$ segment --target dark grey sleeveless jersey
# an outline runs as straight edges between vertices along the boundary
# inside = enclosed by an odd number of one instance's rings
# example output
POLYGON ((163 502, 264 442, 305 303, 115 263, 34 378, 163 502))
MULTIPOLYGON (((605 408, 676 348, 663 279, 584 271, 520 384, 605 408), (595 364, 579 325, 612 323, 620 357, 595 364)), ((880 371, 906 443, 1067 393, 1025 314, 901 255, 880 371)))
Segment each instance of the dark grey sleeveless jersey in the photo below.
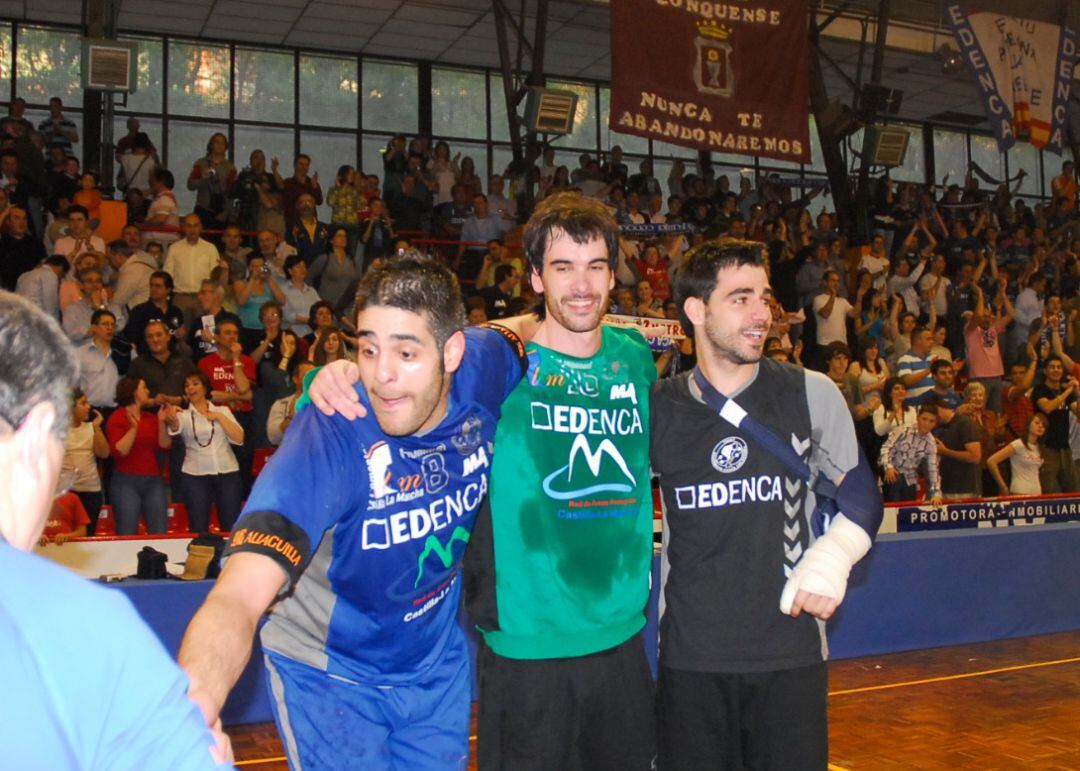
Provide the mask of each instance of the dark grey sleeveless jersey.
MULTIPOLYGON (((709 672, 764 672, 810 665, 826 658, 824 625, 805 613, 795 620, 779 611, 779 599, 788 575, 813 540, 810 524, 815 499, 802 481, 787 474, 782 462, 718 415, 690 392, 690 372, 672 379, 657 381, 652 394, 652 466, 660 481, 664 511, 664 550, 661 599, 660 658, 664 667, 709 672)), ((737 393, 725 394, 792 445, 817 470, 834 480, 859 462, 853 421, 841 393, 825 375, 763 358, 753 379, 737 393)))

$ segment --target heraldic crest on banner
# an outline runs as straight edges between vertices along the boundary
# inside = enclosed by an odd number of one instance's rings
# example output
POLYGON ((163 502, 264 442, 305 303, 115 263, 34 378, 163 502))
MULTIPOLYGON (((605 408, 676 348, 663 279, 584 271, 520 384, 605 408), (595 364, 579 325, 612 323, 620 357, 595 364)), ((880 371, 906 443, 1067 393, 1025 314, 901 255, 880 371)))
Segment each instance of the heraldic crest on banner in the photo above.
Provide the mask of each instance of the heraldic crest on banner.
POLYGON ((731 63, 732 46, 728 41, 732 31, 725 26, 712 21, 702 21, 697 23, 698 34, 694 41, 697 54, 694 69, 694 81, 698 91, 705 94, 728 97, 734 94, 734 74, 731 63))

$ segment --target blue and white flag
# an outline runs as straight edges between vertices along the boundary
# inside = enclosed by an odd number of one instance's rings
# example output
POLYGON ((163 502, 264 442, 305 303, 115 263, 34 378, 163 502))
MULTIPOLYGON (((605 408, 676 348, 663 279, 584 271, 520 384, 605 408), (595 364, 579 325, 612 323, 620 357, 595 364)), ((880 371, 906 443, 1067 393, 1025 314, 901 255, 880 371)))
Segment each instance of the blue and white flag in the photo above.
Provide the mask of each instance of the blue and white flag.
POLYGON ((1077 31, 1070 27, 979 10, 974 3, 942 1, 945 14, 968 68, 975 77, 1001 151, 1007 151, 1019 139, 1027 139, 1033 146, 1062 153, 1067 105, 1077 59, 1077 31))

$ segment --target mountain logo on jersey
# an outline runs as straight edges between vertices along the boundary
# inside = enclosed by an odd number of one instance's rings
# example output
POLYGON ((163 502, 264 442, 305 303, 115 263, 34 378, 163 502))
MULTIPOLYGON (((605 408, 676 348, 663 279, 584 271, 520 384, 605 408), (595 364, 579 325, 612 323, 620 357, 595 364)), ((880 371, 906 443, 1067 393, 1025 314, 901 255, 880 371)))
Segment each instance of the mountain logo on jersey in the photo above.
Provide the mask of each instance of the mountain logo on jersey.
POLYGON ((711 465, 718 471, 725 474, 732 473, 742 467, 748 458, 748 448, 746 442, 738 436, 730 436, 720 441, 713 449, 710 456, 711 465))
POLYGON ((545 493, 551 498, 557 500, 567 500, 602 492, 631 493, 636 485, 636 479, 615 444, 608 438, 603 438, 594 453, 585 434, 577 434, 570 448, 568 463, 545 477, 542 486, 545 493), (611 463, 603 464, 606 457, 617 467, 612 469, 611 463))
POLYGON ((425 546, 418 558, 418 573, 414 584, 414 588, 419 586, 424 574, 424 563, 431 554, 435 554, 445 569, 451 568, 454 563, 453 550, 453 544, 458 541, 466 545, 471 537, 469 531, 463 527, 457 526, 453 531, 445 546, 438 540, 437 536, 433 534, 428 536, 425 542, 425 546))
POLYGON ((390 469, 392 458, 391 447, 384 441, 378 441, 369 448, 365 456, 368 472, 372 499, 379 499, 390 495, 395 492, 390 485, 392 475, 390 469))

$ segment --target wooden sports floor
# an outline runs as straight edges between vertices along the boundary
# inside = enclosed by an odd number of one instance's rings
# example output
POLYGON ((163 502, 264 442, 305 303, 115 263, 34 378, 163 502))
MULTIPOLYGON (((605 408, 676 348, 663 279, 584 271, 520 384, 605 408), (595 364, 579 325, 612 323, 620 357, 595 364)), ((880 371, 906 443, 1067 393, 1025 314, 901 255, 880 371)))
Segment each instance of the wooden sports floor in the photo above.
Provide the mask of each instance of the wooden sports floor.
MULTIPOLYGON (((1052 635, 924 650, 830 663, 830 770, 953 769, 1075 771, 1080 768, 1080 631, 1052 635)), ((287 767, 273 723, 230 728, 238 768, 260 771, 285 771, 287 767)))

